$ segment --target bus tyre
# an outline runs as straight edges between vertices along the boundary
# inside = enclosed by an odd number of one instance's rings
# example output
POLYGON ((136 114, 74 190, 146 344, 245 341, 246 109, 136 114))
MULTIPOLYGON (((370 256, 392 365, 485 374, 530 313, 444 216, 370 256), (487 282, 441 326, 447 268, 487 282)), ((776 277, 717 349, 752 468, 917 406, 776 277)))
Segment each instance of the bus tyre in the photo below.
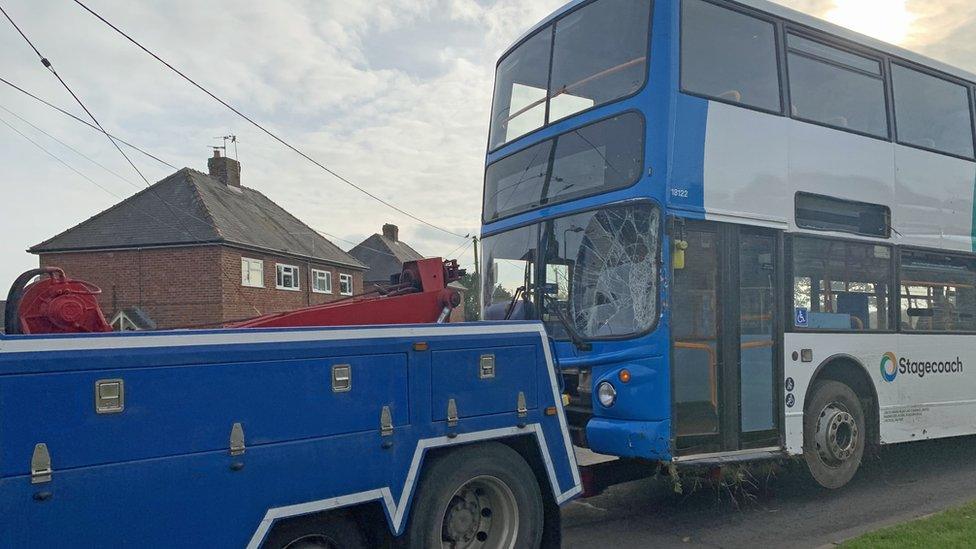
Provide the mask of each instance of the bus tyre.
POLYGON ((837 489, 843 487, 853 478, 861 463, 864 452, 866 438, 865 417, 860 401, 852 389, 840 382, 827 380, 817 382, 814 386, 804 411, 804 460, 811 476, 816 483, 828 489, 837 489))
POLYGON ((500 548, 535 549, 540 546, 544 527, 542 494, 533 471, 518 453, 504 444, 491 442, 464 447, 439 455, 425 467, 412 506, 411 515, 403 541, 410 549, 491 549, 500 548))
POLYGON ((262 549, 366 549, 367 545, 356 522, 343 513, 333 513, 325 515, 313 515, 288 519, 277 525, 262 545, 262 549))

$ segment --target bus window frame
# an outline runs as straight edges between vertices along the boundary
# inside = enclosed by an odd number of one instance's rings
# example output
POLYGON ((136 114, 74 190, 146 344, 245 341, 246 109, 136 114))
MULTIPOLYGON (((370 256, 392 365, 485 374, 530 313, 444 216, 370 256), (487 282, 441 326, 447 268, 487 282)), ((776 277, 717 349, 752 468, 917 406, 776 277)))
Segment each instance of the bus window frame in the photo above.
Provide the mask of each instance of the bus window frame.
POLYGON ((918 335, 943 335, 945 336, 976 335, 976 330, 972 331, 955 330, 949 331, 919 330, 903 330, 901 327, 901 315, 903 311, 901 305, 902 297, 901 293, 902 289, 903 254, 908 253, 933 253, 947 256, 976 261, 976 252, 968 253, 963 251, 911 246, 899 246, 897 250, 896 261, 896 267, 898 298, 898 305, 897 309, 898 315, 897 329, 899 334, 911 336, 918 335))
POLYGON ((805 334, 885 335, 900 333, 900 300, 901 296, 899 272, 900 266, 900 254, 897 246, 877 239, 826 236, 808 232, 786 233, 784 241, 784 264, 783 295, 788 306, 784 308, 785 321, 784 325, 784 333, 805 334), (795 264, 794 257, 795 241, 798 237, 819 240, 871 246, 882 246, 889 250, 888 268, 891 285, 888 297, 888 328, 884 330, 847 330, 804 328, 795 326, 794 316, 796 305, 794 292, 795 278, 795 264))
POLYGON ((593 197, 603 194, 628 190, 639 184, 646 177, 647 157, 647 122, 645 113, 635 108, 609 114, 601 118, 573 127, 544 139, 528 144, 494 160, 485 166, 483 182, 481 221, 483 225, 493 224, 500 221, 539 210, 544 208, 593 197), (486 219, 486 200, 488 171, 490 167, 508 158, 531 148, 547 142, 552 142, 552 148, 548 164, 550 171, 554 161, 554 157, 558 143, 560 137, 588 128, 618 117, 622 117, 630 114, 637 114, 640 120, 642 144, 640 158, 640 168, 635 180, 626 185, 610 189, 598 188, 595 192, 578 195, 572 195, 562 200, 547 203, 537 207, 511 213, 492 219, 486 219))
POLYGON ((797 227, 807 231, 814 231, 821 234, 828 233, 840 233, 874 239, 881 239, 890 241, 893 231, 892 220, 893 220, 891 207, 887 205, 841 198, 833 196, 804 191, 797 191, 794 195, 794 221, 797 227), (866 233, 862 233, 840 229, 823 229, 811 226, 801 222, 796 212, 798 208, 798 202, 802 196, 827 199, 852 205, 869 206, 879 207, 884 209, 886 214, 886 231, 884 235, 879 235, 866 233))
MULTIPOLYGON (((500 55, 496 63, 493 81, 497 79, 498 68, 507 57, 526 42, 533 38, 540 33, 548 31, 550 35, 550 54, 545 106, 545 120, 543 125, 515 138, 492 147, 491 140, 491 130, 494 120, 489 120, 489 127, 487 149, 487 156, 500 150, 511 146, 555 125, 569 121, 573 121, 575 118, 599 109, 612 106, 637 96, 646 90, 650 80, 650 67, 653 57, 654 20, 656 0, 649 0, 649 17, 647 25, 647 47, 644 65, 644 77, 642 85, 632 93, 609 102, 593 106, 553 121, 549 120, 551 98, 548 89, 551 85, 553 61, 553 51, 555 44, 555 26, 559 21, 588 6, 602 0, 587 0, 545 22, 541 27, 526 35, 500 55)), ((495 102, 497 98, 493 96, 491 103, 490 117, 494 117, 495 102)))
POLYGON ((974 143, 973 147, 974 153, 971 157, 902 141, 899 135, 897 126, 898 122, 897 112, 894 102, 895 84, 892 70, 887 71, 890 84, 892 100, 892 117, 894 121, 894 142, 899 145, 972 162, 976 162, 976 109, 974 89, 974 83, 953 77, 933 69, 890 55, 889 65, 897 65, 902 68, 914 71, 953 84, 963 87, 968 92, 970 113, 970 130, 974 143))
MULTIPOLYGON (((535 225, 541 226, 554 220, 606 209, 628 207, 638 207, 645 205, 658 210, 659 240, 655 261, 658 267, 657 285, 656 290, 657 294, 654 323, 644 331, 616 336, 603 336, 589 338, 577 333, 584 342, 599 342, 630 341, 643 338, 656 332, 661 326, 661 316, 664 309, 662 294, 669 286, 661 282, 661 275, 668 266, 664 265, 663 256, 664 246, 669 244, 668 223, 667 210, 660 202, 648 197, 640 197, 613 201, 596 206, 591 206, 545 216, 509 227, 486 233, 481 236, 482 240, 522 228, 535 225)), ((535 273, 541 273, 542 253, 541 249, 533 265, 535 273)), ((540 290, 536 289, 532 296, 536 303, 541 302, 540 290)), ((555 341, 571 341, 568 338, 564 339, 560 338, 555 341)), ((535 321, 543 322, 540 318, 535 321)))
POLYGON ((774 29, 774 42, 776 50, 777 73, 779 90, 780 106, 778 111, 750 105, 691 91, 685 88, 683 78, 685 57, 682 45, 684 29, 684 5, 686 0, 681 0, 678 12, 678 26, 677 39, 671 42, 678 52, 677 88, 679 92, 686 95, 754 111, 781 117, 785 116, 787 100, 784 88, 785 68, 783 22, 774 16, 742 5, 723 2, 719 0, 697 0, 771 24, 774 29))
POLYGON ((882 53, 840 39, 836 37, 787 23, 783 39, 786 44, 783 55, 786 66, 786 80, 784 84, 784 95, 789 98, 792 106, 791 79, 788 57, 792 54, 837 68, 879 80, 883 83, 887 129, 885 137, 851 128, 846 128, 802 117, 793 113, 791 108, 788 116, 794 120, 881 141, 892 142, 896 130, 894 126, 894 105, 888 57, 882 53), (840 51, 878 62, 881 72, 880 76, 822 57, 788 47, 788 38, 791 34, 840 51))

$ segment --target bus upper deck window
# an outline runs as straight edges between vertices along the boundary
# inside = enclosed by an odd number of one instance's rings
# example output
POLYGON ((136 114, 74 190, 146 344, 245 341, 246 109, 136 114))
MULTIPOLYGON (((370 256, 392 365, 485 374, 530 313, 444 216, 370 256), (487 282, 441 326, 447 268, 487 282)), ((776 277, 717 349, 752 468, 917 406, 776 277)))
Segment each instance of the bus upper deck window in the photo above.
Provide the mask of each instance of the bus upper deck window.
POLYGON ((790 85, 791 113, 794 118, 882 138, 888 138, 889 130, 884 78, 879 61, 811 40, 791 33, 788 37, 788 69, 790 85))
POLYGON ((581 111, 626 97, 642 88, 646 79, 649 41, 651 0, 597 0, 569 13, 548 26, 544 27, 505 56, 497 67, 489 146, 494 149, 550 123, 581 111))
POLYGON ((681 77, 683 90, 730 103, 778 112, 781 106, 775 26, 771 23, 700 0, 683 0, 681 43, 681 77))
POLYGON ((900 142, 911 145, 973 159, 974 153, 973 131, 968 90, 964 86, 893 63, 892 69, 898 136, 900 142))
POLYGON ((643 0, 602 0, 577 11, 557 22, 555 29, 552 72, 549 93, 551 98, 550 121, 554 121, 594 106, 607 103, 635 92, 643 86, 646 76, 650 2, 643 0))

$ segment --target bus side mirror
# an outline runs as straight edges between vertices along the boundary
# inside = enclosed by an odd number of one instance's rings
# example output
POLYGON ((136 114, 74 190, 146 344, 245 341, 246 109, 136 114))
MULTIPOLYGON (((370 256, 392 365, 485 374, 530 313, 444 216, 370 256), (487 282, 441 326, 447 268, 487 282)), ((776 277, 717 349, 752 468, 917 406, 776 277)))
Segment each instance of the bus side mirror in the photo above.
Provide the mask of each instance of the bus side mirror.
POLYGON ((682 270, 685 268, 686 256, 686 251, 688 248, 688 242, 683 240, 674 240, 672 259, 673 270, 682 270))

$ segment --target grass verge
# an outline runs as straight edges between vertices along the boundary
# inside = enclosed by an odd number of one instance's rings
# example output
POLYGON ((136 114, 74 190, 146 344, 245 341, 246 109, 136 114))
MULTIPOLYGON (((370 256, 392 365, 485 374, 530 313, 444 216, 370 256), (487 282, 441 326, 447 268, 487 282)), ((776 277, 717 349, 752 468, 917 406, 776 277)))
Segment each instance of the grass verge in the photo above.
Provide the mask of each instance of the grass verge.
POLYGON ((969 547, 976 545, 976 501, 965 506, 934 515, 930 517, 873 532, 845 543, 841 547, 846 549, 905 548, 928 549, 934 547, 944 548, 969 547))

